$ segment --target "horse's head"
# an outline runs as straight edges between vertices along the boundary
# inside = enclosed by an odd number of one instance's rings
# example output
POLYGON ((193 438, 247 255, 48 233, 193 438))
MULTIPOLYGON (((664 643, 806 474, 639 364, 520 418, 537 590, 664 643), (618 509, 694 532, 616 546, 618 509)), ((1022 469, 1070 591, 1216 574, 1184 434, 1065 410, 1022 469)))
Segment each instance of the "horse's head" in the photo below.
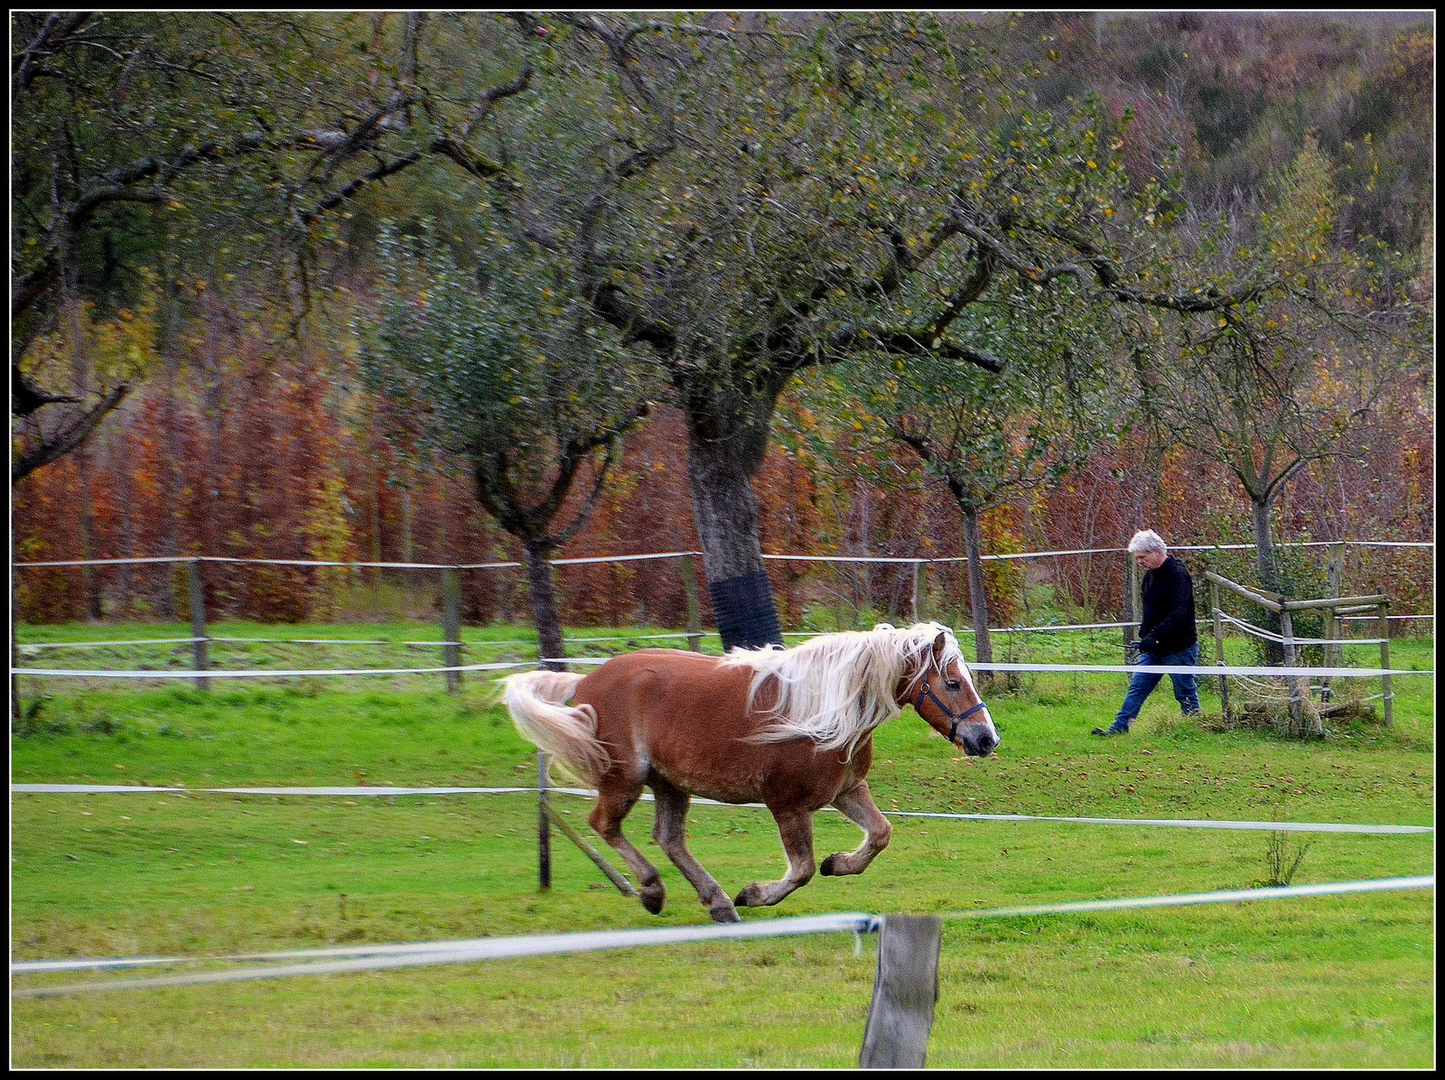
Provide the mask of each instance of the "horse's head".
POLYGON ((974 685, 970 672, 949 632, 945 629, 938 632, 915 677, 907 681, 899 702, 911 704, 927 723, 970 756, 986 757, 997 747, 1000 740, 989 713, 974 685))

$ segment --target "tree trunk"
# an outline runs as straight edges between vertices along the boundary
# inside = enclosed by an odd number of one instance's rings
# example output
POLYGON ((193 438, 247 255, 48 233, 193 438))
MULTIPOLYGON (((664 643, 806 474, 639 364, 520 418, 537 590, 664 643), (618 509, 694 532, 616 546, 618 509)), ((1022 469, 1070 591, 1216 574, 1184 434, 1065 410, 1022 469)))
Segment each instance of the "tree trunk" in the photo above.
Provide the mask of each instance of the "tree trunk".
MULTIPOLYGON (((1256 554, 1256 568, 1260 585, 1263 589, 1276 593, 1281 592, 1281 583, 1275 556, 1270 523, 1271 504, 1269 500, 1260 500, 1251 495, 1251 502, 1256 554)), ((1267 664, 1281 665, 1285 659, 1285 651, 1281 643, 1270 641, 1262 641, 1260 647, 1267 664)), ((1279 614, 1264 609, 1261 613, 1261 626, 1275 633, 1281 632, 1282 623, 1279 614)))
MULTIPOLYGON (((550 557, 554 546, 545 539, 524 542, 524 561, 529 589, 533 618, 538 635, 539 657, 556 659, 565 656, 561 629, 558 615, 550 557)), ((566 670, 565 665, 559 662, 543 663, 545 669, 561 671, 566 670)))
MULTIPOLYGON (((988 628, 988 611, 981 558, 981 542, 978 510, 960 507, 965 545, 970 600, 976 648, 976 660, 980 663, 992 663, 992 654, 988 628)), ((992 683, 992 673, 985 673, 984 683, 992 683)))
POLYGON ((783 643, 780 622, 762 557, 758 529, 758 507, 749 482, 749 474, 732 441, 704 440, 694 437, 689 440, 688 469, 695 522, 701 544, 710 597, 724 652, 734 647, 756 648, 783 643))
POLYGON ((1260 500, 1251 496, 1251 502, 1256 553, 1257 574, 1261 587, 1273 592, 1279 592, 1279 576, 1275 558, 1270 521, 1270 501, 1260 500))

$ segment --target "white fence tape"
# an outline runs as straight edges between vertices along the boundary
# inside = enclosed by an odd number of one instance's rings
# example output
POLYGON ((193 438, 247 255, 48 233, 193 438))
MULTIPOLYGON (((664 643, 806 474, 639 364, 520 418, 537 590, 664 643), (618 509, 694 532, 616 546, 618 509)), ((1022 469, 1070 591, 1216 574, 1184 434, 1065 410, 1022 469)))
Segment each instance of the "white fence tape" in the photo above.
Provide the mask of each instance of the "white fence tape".
MULTIPOLYGON (((42 996, 102 990, 138 989, 463 962, 702 941, 779 936, 835 931, 870 932, 881 926, 878 915, 847 913, 830 915, 764 919, 740 923, 466 939, 451 941, 331 948, 213 958, 131 958, 134 966, 214 960, 301 959, 310 958, 310 962, 265 964, 261 966, 166 976, 12 988, 12 998, 42 996)), ((1434 875, 1321 884, 1017 906, 939 913, 945 918, 983 918, 1236 902, 1433 887, 1434 875)), ((12 961, 12 974, 126 965, 126 957, 91 961, 12 961)))
POLYGON ((173 669, 145 671, 111 670, 99 669, 11 668, 12 675, 57 677, 158 679, 262 678, 418 674, 438 674, 450 672, 470 672, 503 670, 535 666, 540 663, 601 664, 610 657, 575 657, 560 659, 417 668, 290 669, 259 669, 237 670, 208 668, 200 670, 173 669))
MULTIPOLYGON (((11 563, 17 568, 59 567, 66 566, 130 564, 197 561, 202 562, 299 566, 399 569, 463 570, 468 569, 518 568, 524 564, 514 561, 506 561, 470 564, 445 564, 402 562, 369 562, 299 559, 269 559, 213 556, 159 556, 11 563)), ((701 552, 677 551, 673 552, 561 559, 551 560, 553 565, 564 565, 603 562, 615 562, 673 558, 685 555, 701 555, 701 552)))
MULTIPOLYGON (((201 561, 223 563, 402 569, 480 569, 521 567, 521 562, 510 561, 469 564, 447 564, 396 562, 352 562, 300 559, 271 559, 209 556, 174 555, 166 556, 23 562, 11 563, 15 568, 201 561)), ((922 557, 838 556, 802 554, 763 554, 763 560, 780 560, 928 564, 966 561, 964 557, 922 557)), ((688 555, 702 557, 700 551, 674 551, 670 552, 550 560, 555 565, 564 565, 672 558, 688 555)), ((1331 547, 1338 543, 1348 547, 1413 548, 1434 548, 1433 542, 1351 541, 1283 542, 1276 547, 1331 547)), ((1095 554, 1124 554, 1123 548, 1096 548, 981 555, 982 560, 1003 560, 1095 554)), ((1174 545, 1173 551, 1209 551, 1254 550, 1255 544, 1174 545)))
POLYGON ((970 662, 970 670, 989 671, 1031 671, 1177 674, 1192 674, 1199 677, 1225 675, 1241 675, 1257 677, 1315 676, 1324 677, 1378 677, 1384 675, 1433 675, 1433 670, 1332 667, 1290 667, 1219 665, 1139 665, 1135 666, 1119 665, 979 663, 970 662))
MULTIPOLYGON (((311 957, 312 961, 149 978, 12 989, 12 998, 84 991, 172 986, 300 975, 310 975, 510 958, 655 945, 817 933, 831 931, 870 932, 877 929, 878 919, 870 914, 841 914, 770 919, 739 923, 495 937, 217 958, 174 958, 173 963, 207 959, 236 960, 289 957, 311 957)), ((146 963, 165 962, 156 958, 137 958, 146 963)), ((12 974, 22 970, 12 963, 12 974)), ((37 972, 56 968, 32 968, 37 972)))
POLYGON ((1220 829, 1301 832, 1391 834, 1433 833, 1433 827, 1409 825, 1262 821, 1201 819, 1149 819, 1074 817, 936 812, 891 810, 883 813, 896 816, 991 821, 1046 821, 1072 823, 1220 829))
MULTIPOLYGON (((415 668, 287 669, 205 669, 131 670, 12 667, 11 675, 43 677, 166 679, 237 678, 427 674, 505 670, 547 663, 590 665, 605 663, 611 657, 557 657, 526 661, 415 668)), ((1420 675, 1433 676, 1433 670, 1338 667, 1307 667, 1158 665, 971 663, 970 668, 977 671, 1025 672, 1058 672, 1192 674, 1198 677, 1228 675, 1283 678, 1290 676, 1339 678, 1420 675)))
MULTIPOLYGON (((10 785, 11 794, 89 794, 138 793, 169 794, 202 793, 303 796, 368 797, 430 795, 536 793, 537 787, 418 787, 361 786, 189 788, 122 785, 21 783, 10 785)), ((882 811, 889 816, 984 821, 1043 821, 1068 823, 1306 832, 1393 834, 1432 833, 1433 827, 1416 825, 1250 821, 1222 819, 1142 819, 941 812, 892 810, 882 811)), ((565 794, 591 798, 598 794, 592 789, 547 787, 548 794, 565 794)), ((691 800, 693 805, 735 806, 763 809, 763 803, 727 804, 699 797, 691 800)), ((640 797, 645 801, 654 798, 649 792, 640 797)))
POLYGON ((1211 892, 1138 898, 1107 899, 1051 904, 1027 905, 951 913, 946 913, 944 917, 971 918, 1132 909, 1152 907, 1220 903, 1404 889, 1434 887, 1434 875, 1419 876, 1269 888, 1225 890, 1211 892))

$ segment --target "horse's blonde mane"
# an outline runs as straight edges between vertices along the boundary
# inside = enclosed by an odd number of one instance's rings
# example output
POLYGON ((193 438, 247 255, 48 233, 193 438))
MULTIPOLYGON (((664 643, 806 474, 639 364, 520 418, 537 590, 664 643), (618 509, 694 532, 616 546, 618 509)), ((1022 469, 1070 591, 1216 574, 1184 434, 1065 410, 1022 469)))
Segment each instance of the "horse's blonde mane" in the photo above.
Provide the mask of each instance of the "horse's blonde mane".
POLYGON ((843 748, 850 759, 858 744, 877 726, 897 716, 901 710, 894 696, 901 679, 919 674, 925 665, 934 666, 932 647, 940 632, 945 635, 945 649, 937 664, 946 667, 950 661, 965 662, 953 633, 940 623, 927 622, 900 629, 884 623, 869 631, 855 631, 821 635, 788 649, 754 650, 734 649, 725 659, 726 664, 750 667, 754 672, 750 687, 749 708, 768 679, 775 680, 777 699, 769 710, 770 722, 753 738, 767 743, 805 736, 816 740, 822 749, 843 748))

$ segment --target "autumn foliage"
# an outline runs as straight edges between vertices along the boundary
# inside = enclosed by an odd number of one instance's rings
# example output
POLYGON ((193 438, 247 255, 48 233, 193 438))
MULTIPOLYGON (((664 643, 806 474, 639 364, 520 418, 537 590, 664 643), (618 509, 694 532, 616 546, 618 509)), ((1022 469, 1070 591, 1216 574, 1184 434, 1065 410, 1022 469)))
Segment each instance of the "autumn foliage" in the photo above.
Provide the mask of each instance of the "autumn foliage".
MULTIPOLYGON (((131 396, 119 416, 81 450, 28 477, 14 490, 13 522, 16 562, 206 555, 231 559, 463 565, 463 618, 470 623, 527 618, 525 584, 518 569, 477 565, 517 561, 518 545, 480 510, 465 475, 423 462, 375 433, 374 404, 358 390, 345 355, 315 340, 266 353, 236 320, 216 314, 212 325, 189 341, 195 355, 131 396)), ((756 480, 763 551, 772 554, 950 559, 963 554, 957 512, 945 486, 927 481, 900 449, 887 485, 859 465, 862 450, 835 434, 821 455, 796 439, 775 442, 756 480)), ((1125 445, 1103 452, 1053 490, 1030 493, 982 516, 988 553, 1121 547, 1140 523, 1156 528, 1174 545, 1247 542, 1247 504, 1220 468, 1178 449, 1167 450, 1152 468, 1143 447, 1125 445)), ((1428 386, 1400 390, 1359 462, 1334 461, 1301 477, 1279 508, 1280 540, 1430 540, 1433 523, 1433 440, 1428 386)), ((438 571, 208 561, 203 568, 208 613, 267 621, 374 618, 381 612, 429 617, 438 603, 438 571)), ((559 553, 562 559, 696 550, 681 417, 661 408, 628 441, 621 464, 584 529, 559 553)), ((186 618, 186 579, 181 563, 18 569, 19 617, 34 622, 95 618, 186 618)), ((785 629, 831 630, 854 617, 909 619, 915 613, 913 564, 767 561, 785 629)), ((560 565, 557 577, 563 618, 570 625, 685 624, 687 605, 678 559, 560 565)), ((1052 601, 1095 614, 1119 611, 1119 561, 1112 555, 987 563, 995 625, 1014 624, 1030 601, 1024 586, 1053 586, 1052 601)), ((1430 609, 1430 557, 1396 549, 1359 549, 1350 556, 1349 579, 1397 598, 1396 611, 1430 609)), ((939 561, 928 568, 925 602, 934 618, 963 619, 967 590, 961 564, 939 561)), ((850 431, 785 400, 784 423, 816 430, 850 431)), ((698 589, 702 621, 709 624, 706 587, 698 589)))

